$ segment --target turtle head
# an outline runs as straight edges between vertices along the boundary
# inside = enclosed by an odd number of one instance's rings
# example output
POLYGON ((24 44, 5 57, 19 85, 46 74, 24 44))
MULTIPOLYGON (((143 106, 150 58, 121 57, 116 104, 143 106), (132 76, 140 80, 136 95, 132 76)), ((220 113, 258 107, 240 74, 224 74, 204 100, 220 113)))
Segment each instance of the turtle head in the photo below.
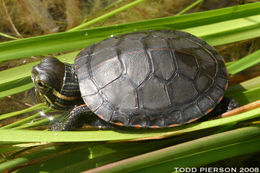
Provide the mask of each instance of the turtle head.
POLYGON ((49 57, 44 59, 37 65, 33 67, 31 76, 34 83, 37 97, 41 102, 45 102, 48 106, 54 109, 60 110, 64 110, 68 109, 72 107, 76 104, 76 101, 80 100, 80 93, 77 78, 75 74, 74 69, 72 65, 62 63, 57 59, 53 57, 49 57), (72 90, 66 90, 66 88, 70 88, 72 90))

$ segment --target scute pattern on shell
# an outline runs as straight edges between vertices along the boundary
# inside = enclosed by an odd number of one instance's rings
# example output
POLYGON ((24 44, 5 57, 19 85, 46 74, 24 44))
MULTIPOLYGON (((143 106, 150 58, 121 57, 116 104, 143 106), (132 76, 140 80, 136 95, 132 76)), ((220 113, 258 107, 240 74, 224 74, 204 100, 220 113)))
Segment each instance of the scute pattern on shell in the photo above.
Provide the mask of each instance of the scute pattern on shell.
POLYGON ((115 125, 140 128, 140 127, 155 128, 172 127, 194 121, 211 111, 222 98, 227 87, 227 73, 223 60, 212 47, 202 40, 190 34, 184 32, 167 30, 160 30, 158 31, 145 31, 132 33, 110 38, 88 47, 80 52, 75 61, 75 66, 78 72, 78 75, 82 97, 91 110, 104 120, 115 125))

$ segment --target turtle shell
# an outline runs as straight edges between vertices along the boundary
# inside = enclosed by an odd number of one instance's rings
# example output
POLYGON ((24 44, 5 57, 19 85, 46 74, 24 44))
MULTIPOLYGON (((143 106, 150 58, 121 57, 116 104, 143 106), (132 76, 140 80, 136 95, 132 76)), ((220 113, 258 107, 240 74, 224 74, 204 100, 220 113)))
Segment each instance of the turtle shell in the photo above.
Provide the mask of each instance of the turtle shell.
POLYGON ((108 122, 120 126, 135 127, 156 128, 171 127, 194 121, 210 112, 221 100, 228 85, 227 72, 222 57, 218 55, 214 48, 209 45, 204 41, 188 33, 178 31, 166 30, 160 30, 158 31, 149 31, 135 32, 110 38, 86 48, 79 53, 75 60, 75 67, 77 70, 80 89, 82 97, 88 107, 100 118, 108 122))

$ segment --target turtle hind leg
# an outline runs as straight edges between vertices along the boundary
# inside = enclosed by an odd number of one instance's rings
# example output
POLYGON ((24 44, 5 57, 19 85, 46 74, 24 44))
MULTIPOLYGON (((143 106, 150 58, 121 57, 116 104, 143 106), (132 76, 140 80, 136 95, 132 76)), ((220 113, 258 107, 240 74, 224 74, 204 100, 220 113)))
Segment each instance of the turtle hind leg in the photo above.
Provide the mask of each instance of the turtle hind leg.
POLYGON ((86 123, 92 126, 98 127, 99 128, 103 128, 108 126, 107 123, 103 122, 103 121, 98 119, 96 115, 93 114, 85 104, 83 105, 81 105, 74 108, 68 113, 66 114, 64 119, 60 122, 58 122, 52 125, 50 129, 50 130, 55 131, 70 131, 75 130, 80 128, 86 123))
POLYGON ((224 113, 234 109, 241 106, 235 99, 224 97, 220 103, 209 113, 203 117, 199 119, 201 120, 198 121, 203 121, 213 118, 215 118, 220 115, 224 113))
POLYGON ((228 104, 227 108, 225 112, 230 111, 236 108, 242 106, 234 99, 226 98, 224 99, 228 99, 228 104))

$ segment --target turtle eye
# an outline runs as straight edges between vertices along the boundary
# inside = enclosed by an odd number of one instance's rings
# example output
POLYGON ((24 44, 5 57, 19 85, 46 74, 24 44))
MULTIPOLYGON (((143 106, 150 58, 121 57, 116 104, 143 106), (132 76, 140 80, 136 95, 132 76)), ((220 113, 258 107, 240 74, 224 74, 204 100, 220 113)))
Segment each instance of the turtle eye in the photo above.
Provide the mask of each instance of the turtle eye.
POLYGON ((46 88, 46 86, 42 81, 38 81, 37 84, 38 86, 42 88, 46 88))

